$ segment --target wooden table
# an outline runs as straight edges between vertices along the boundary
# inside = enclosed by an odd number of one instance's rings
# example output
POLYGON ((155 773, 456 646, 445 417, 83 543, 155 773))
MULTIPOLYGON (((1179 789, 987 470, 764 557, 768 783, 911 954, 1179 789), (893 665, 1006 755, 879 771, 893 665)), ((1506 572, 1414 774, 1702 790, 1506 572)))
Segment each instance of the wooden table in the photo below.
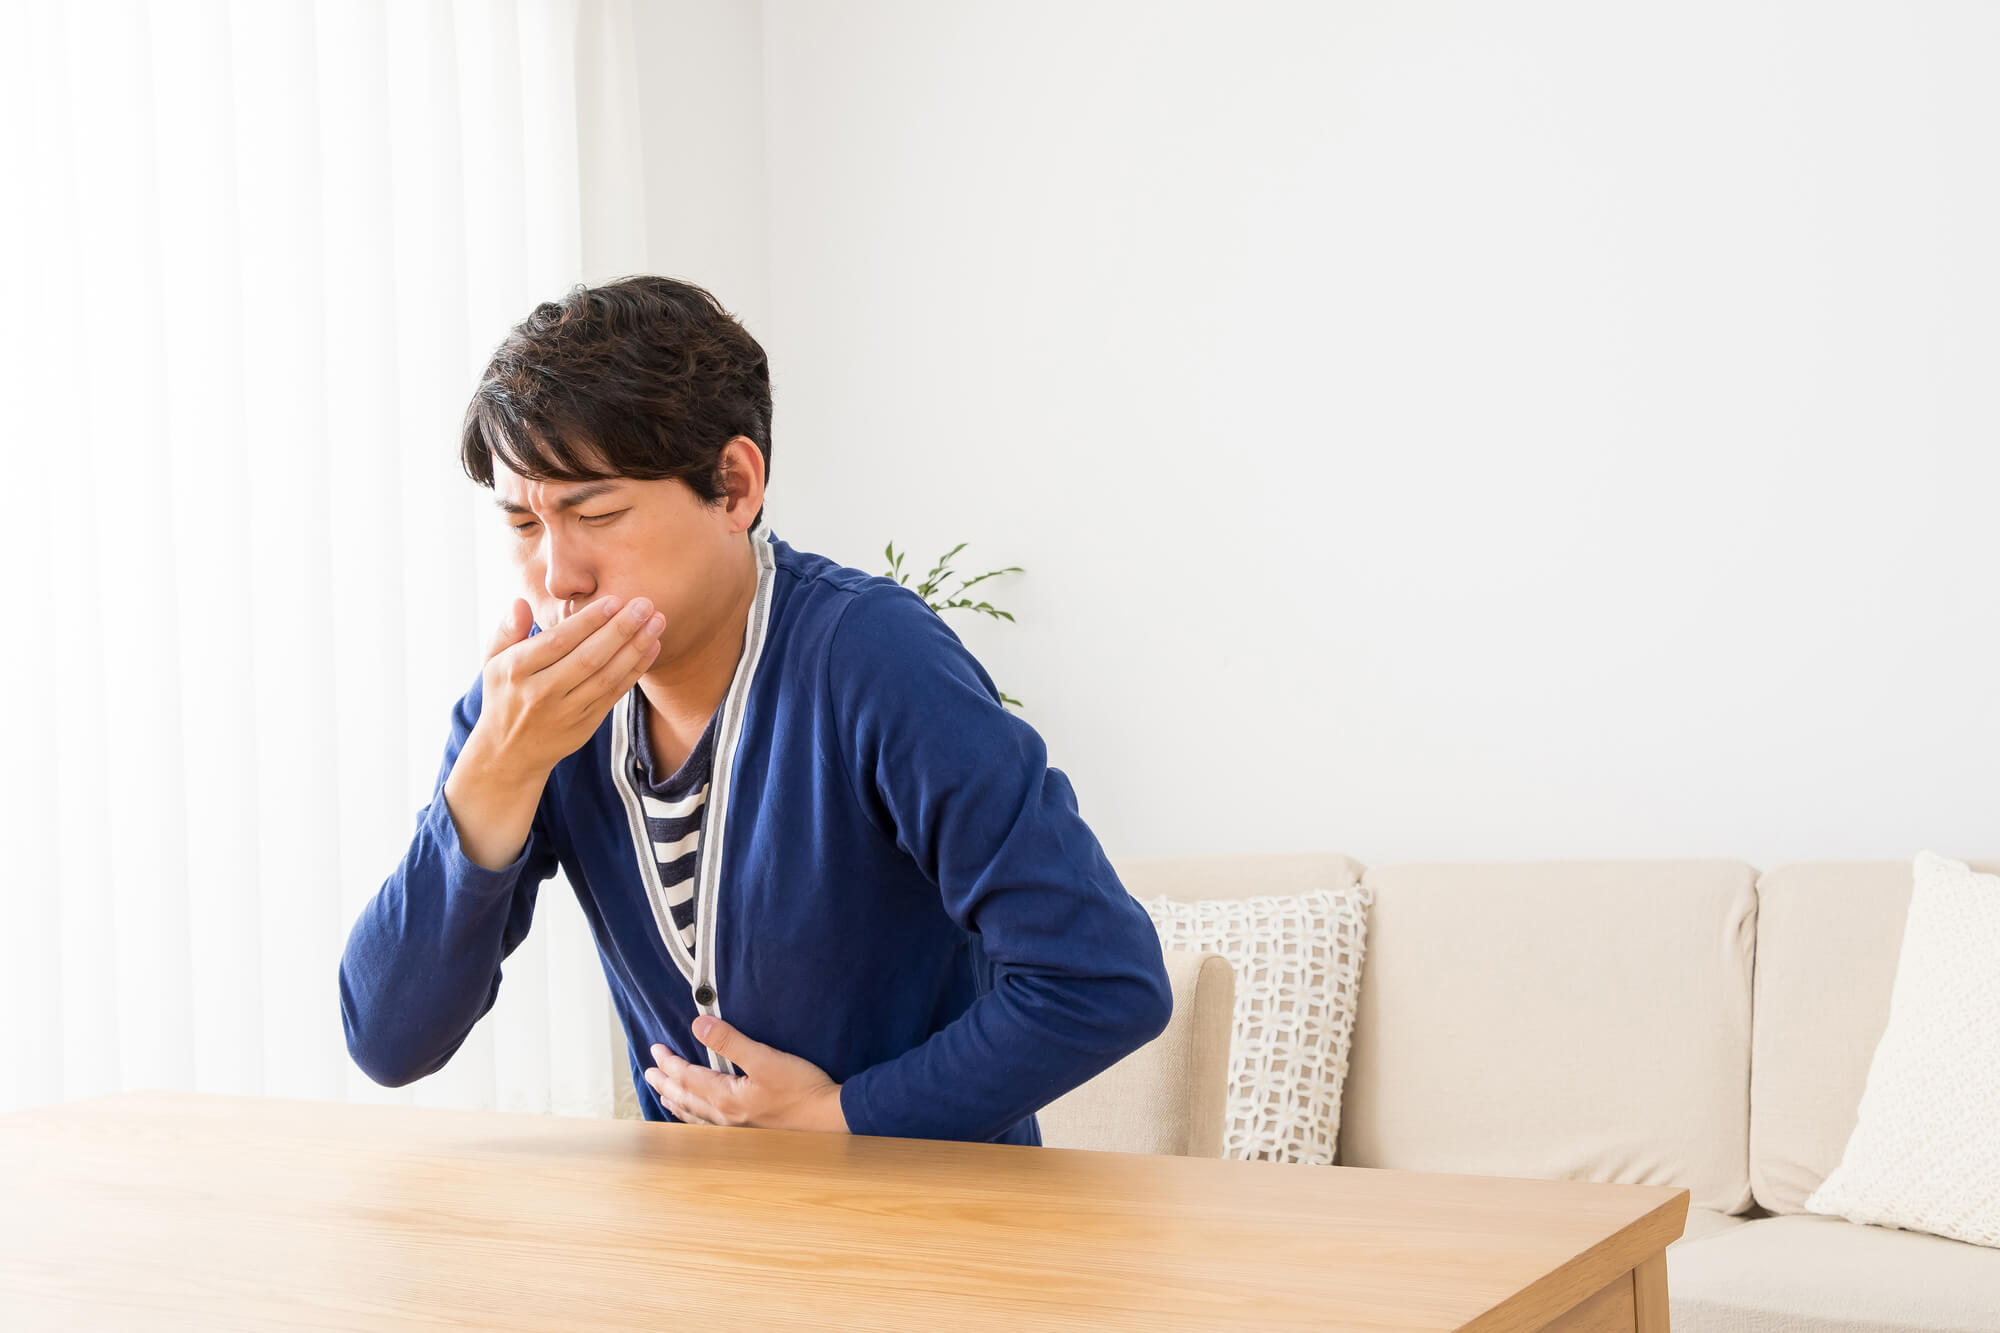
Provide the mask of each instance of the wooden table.
POLYGON ((136 1093, 0 1115, 0 1328, 634 1329, 656 1330, 1069 1328, 1668 1329, 1664 1247, 1683 1231, 1686 1189, 1369 1170, 173 1093, 136 1093))

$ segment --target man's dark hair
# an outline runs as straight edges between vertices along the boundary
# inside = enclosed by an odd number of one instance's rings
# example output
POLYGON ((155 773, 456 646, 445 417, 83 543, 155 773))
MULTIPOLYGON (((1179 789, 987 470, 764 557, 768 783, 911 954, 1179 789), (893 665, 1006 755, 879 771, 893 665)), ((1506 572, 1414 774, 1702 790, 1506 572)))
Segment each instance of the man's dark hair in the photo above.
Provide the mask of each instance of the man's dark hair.
POLYGON ((660 276, 629 276, 595 287, 578 284, 559 301, 544 302, 512 329, 492 357, 472 398, 463 423, 461 461, 468 477, 491 488, 494 454, 515 474, 536 481, 585 481, 611 478, 680 479, 711 507, 727 496, 719 463, 722 447, 738 434, 754 441, 769 472, 772 402, 767 357, 761 346, 709 292, 695 285, 660 276))

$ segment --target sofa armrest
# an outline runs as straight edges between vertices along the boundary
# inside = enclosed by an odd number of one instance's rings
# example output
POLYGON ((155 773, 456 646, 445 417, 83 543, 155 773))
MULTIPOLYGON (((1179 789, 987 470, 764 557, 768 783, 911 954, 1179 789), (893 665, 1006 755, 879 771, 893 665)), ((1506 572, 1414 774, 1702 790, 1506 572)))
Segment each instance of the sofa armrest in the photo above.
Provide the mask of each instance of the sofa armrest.
POLYGON ((1207 1157, 1222 1156, 1235 990, 1233 968, 1220 954, 1167 950, 1165 960, 1173 995, 1172 1015, 1162 1035, 1038 1112, 1044 1146, 1207 1157))

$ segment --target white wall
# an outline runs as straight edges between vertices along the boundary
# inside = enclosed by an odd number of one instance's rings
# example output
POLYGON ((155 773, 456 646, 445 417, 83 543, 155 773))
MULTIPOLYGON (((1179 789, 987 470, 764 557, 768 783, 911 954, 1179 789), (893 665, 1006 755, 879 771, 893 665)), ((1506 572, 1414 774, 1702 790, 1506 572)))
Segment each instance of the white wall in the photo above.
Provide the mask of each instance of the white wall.
POLYGON ((756 335, 770 327, 762 15, 756 3, 717 4, 710 0, 636 0, 633 13, 644 121, 644 185, 648 251, 653 271, 704 285, 756 335))
MULTIPOLYGON (((720 63, 741 72, 745 40, 761 46, 768 270, 691 245, 654 249, 661 269, 707 279, 773 352, 777 399, 771 518, 780 537, 873 570, 891 537, 923 560, 962 540, 972 569, 1020 563, 1027 574, 985 584, 1020 623, 954 622, 1076 782, 1084 812, 1113 856, 1333 848, 1373 863, 1429 857, 1731 856, 1752 860, 2000 851, 2000 620, 1995 614, 2000 187, 1992 170, 2000 117, 2000 9, 1980 3, 1777 4, 1011 3, 772 0, 743 17, 720 63)), ((700 76, 709 62, 662 50, 649 67, 700 76)), ((649 123, 649 201, 665 161, 649 123)), ((727 189, 703 207, 749 208, 727 189)))

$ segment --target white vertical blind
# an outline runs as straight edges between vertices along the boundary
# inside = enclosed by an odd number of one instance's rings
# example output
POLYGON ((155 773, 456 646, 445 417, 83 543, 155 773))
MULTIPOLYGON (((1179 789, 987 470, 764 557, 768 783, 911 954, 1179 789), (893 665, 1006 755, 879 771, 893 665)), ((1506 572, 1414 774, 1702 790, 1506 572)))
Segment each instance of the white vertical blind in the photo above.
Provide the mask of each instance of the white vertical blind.
POLYGON ((488 631, 513 593, 491 504, 457 468, 457 426, 480 367, 510 324, 572 284, 643 270, 643 194, 616 170, 638 159, 636 85, 627 0, 446 3, 441 0, 104 0, 0 10, 0 113, 5 113, 5 428, 16 613, 5 670, 6 932, 0 932, 0 1110, 142 1087, 596 1114, 612 1109, 606 985, 581 914, 561 877, 543 886, 531 936, 505 965, 499 1002, 443 1071, 404 1090, 377 1088, 346 1058, 336 968, 349 926, 405 849, 436 776, 453 704, 475 677, 488 631))

